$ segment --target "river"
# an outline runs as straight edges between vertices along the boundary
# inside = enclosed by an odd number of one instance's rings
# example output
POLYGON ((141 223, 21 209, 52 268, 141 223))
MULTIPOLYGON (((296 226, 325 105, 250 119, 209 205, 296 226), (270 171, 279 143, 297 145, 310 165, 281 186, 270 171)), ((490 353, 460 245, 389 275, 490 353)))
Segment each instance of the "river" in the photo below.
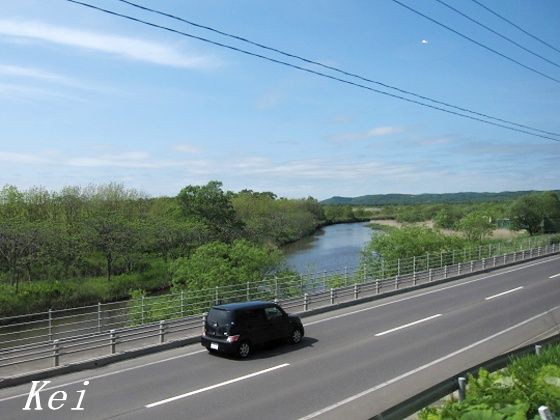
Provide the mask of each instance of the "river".
POLYGON ((346 266, 350 272, 359 265, 362 249, 366 243, 370 241, 373 233, 378 231, 373 230, 365 223, 355 223, 337 224, 324 227, 318 230, 315 234, 283 247, 287 264, 290 268, 302 274, 326 271, 343 270, 346 266))

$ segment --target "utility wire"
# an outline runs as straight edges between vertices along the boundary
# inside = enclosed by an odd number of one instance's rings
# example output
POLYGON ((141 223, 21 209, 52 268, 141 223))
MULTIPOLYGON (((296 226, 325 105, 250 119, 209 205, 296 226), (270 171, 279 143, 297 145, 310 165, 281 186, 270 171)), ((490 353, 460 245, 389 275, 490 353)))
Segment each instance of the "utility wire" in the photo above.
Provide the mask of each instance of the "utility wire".
POLYGON ((532 34, 513 22, 488 7, 480 2, 476 0, 471 0, 480 6, 497 17, 513 26, 530 37, 538 41, 552 49, 560 53, 560 49, 557 48, 547 42, 536 36, 532 34))
POLYGON ((332 71, 349 76, 412 96, 417 98, 465 112, 471 113, 478 116, 523 128, 554 136, 560 136, 558 133, 543 130, 522 124, 496 117, 467 108, 450 104, 450 103, 435 99, 374 80, 359 75, 342 69, 305 58, 301 56, 259 43, 243 37, 229 33, 179 17, 175 15, 141 5, 128 0, 116 0, 142 10, 160 15, 200 28, 234 39, 238 40, 263 49, 275 52, 288 57, 297 59, 309 64, 313 64, 332 71))
POLYGON ((265 56, 236 47, 178 30, 146 21, 127 15, 76 0, 65 0, 65 1, 93 9, 103 13, 115 16, 156 28, 160 29, 211 44, 265 60, 329 79, 364 89, 415 104, 472 120, 499 127, 512 131, 518 132, 532 136, 559 142, 560 140, 555 138, 530 132, 468 115, 442 108, 415 100, 377 89, 310 69, 286 62, 265 56))
POLYGON ((514 45, 535 56, 559 68, 560 68, 560 64, 557 63, 529 49, 508 37, 498 32, 484 24, 462 12, 449 4, 442 0, 433 0, 443 5, 464 17, 470 21, 506 40, 514 45))
POLYGON ((456 30, 440 22, 405 4, 398 0, 391 0, 395 3, 424 18, 444 28, 469 41, 483 48, 508 60, 530 71, 540 75, 550 80, 560 84, 560 80, 546 74, 534 68, 524 64, 515 59, 508 56, 456 30))

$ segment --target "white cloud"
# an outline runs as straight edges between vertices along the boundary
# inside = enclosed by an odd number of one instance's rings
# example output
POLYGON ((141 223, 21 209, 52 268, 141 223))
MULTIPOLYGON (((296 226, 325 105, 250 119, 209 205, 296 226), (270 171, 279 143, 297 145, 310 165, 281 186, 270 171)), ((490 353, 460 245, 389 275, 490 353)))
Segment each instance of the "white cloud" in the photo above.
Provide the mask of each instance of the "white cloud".
POLYGON ((173 147, 173 150, 190 154, 196 154, 200 153, 200 149, 198 147, 188 144, 178 144, 173 147))
POLYGON ((124 58, 136 60, 162 65, 186 68, 208 68, 217 64, 216 59, 206 56, 192 54, 188 55, 174 47, 161 43, 117 35, 104 34, 52 25, 35 21, 24 21, 0 20, 0 35, 46 42, 92 50, 112 54, 124 58))
POLYGON ((390 126, 379 126, 363 132, 355 132, 343 133, 332 136, 328 139, 334 142, 343 142, 365 140, 371 138, 386 136, 401 133, 405 131, 404 127, 390 126))
POLYGON ((47 160, 39 156, 21 153, 5 152, 0 151, 0 161, 9 163, 28 164, 39 164, 46 163, 47 160))

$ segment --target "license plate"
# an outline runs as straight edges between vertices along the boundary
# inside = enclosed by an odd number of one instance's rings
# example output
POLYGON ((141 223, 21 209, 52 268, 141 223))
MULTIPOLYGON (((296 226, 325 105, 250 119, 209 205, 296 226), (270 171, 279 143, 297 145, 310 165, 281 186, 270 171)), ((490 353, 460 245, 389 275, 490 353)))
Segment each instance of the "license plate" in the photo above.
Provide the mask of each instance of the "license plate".
POLYGON ((211 343, 210 346, 210 348, 214 350, 218 350, 219 349, 219 345, 216 343, 211 343))

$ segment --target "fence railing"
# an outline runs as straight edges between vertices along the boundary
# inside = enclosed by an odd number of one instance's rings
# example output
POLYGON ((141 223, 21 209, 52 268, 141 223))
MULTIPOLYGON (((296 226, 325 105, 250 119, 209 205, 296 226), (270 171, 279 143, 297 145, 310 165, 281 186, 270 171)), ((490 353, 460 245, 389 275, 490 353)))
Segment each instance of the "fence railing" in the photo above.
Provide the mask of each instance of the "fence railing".
POLYGON ((141 346, 188 336, 197 336, 201 323, 201 314, 214 304, 255 299, 276 300, 289 312, 299 312, 385 293, 417 285, 477 272, 560 252, 560 243, 513 250, 501 247, 483 247, 437 254, 437 259, 433 253, 407 259, 402 259, 390 264, 377 257, 370 265, 340 270, 286 278, 272 278, 257 282, 248 282, 241 286, 230 286, 200 290, 195 293, 184 292, 152 297, 142 297, 134 300, 38 313, 0 319, 0 378, 7 368, 26 363, 51 360, 50 365, 58 366, 63 355, 68 362, 76 360, 75 354, 93 350, 95 354, 105 354, 130 349, 132 344, 141 346))

